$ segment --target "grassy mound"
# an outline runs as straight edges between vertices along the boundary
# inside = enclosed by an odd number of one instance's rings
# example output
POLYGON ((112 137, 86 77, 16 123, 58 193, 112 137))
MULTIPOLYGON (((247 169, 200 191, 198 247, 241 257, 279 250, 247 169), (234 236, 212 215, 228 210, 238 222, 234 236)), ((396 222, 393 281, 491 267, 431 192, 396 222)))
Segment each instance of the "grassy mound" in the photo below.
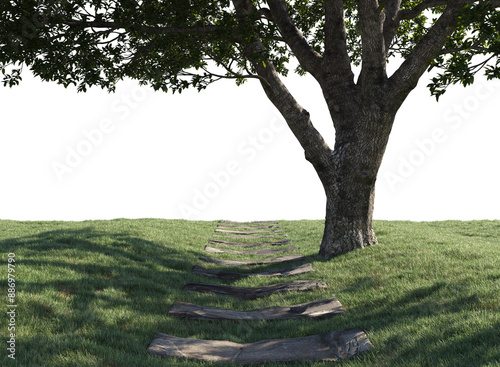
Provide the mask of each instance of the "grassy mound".
MULTIPOLYGON (((322 221, 280 221, 281 226, 298 248, 294 253, 303 253, 312 264, 315 271, 286 279, 316 279, 325 281, 330 288, 311 292, 283 294, 253 301, 247 301, 212 295, 183 292, 180 288, 190 280, 224 284, 216 279, 208 279, 190 273, 213 234, 216 223, 149 219, 133 220, 119 219, 109 221, 63 222, 30 222, 0 221, 0 246, 3 260, 0 272, 2 299, 7 300, 7 254, 15 253, 16 297, 16 360, 8 359, 5 347, 0 358, 1 366, 208 366, 190 361, 156 359, 146 354, 146 348, 157 332, 183 337, 251 342, 271 338, 297 337, 350 328, 359 328, 366 332, 374 347, 372 352, 356 359, 343 362, 341 366, 500 366, 500 221, 414 223, 375 221, 375 228, 380 244, 326 261, 317 254, 322 234, 322 221), (297 304, 328 297, 337 297, 346 311, 345 315, 323 320, 295 320, 271 322, 225 323, 174 319, 166 316, 173 302, 180 301, 242 310, 278 305, 297 304)), ((229 283, 236 286, 253 286, 277 283, 280 279, 251 277, 229 283)), ((268 270, 284 267, 279 265, 227 269, 241 271, 253 269, 268 270)), ((0 329, 6 337, 9 320, 5 313, 0 319, 0 329)), ((327 363, 302 363, 291 366, 327 366, 327 363)), ((242 256, 216 254, 218 258, 236 259, 242 256)), ((248 255, 247 260, 262 257, 248 255)))

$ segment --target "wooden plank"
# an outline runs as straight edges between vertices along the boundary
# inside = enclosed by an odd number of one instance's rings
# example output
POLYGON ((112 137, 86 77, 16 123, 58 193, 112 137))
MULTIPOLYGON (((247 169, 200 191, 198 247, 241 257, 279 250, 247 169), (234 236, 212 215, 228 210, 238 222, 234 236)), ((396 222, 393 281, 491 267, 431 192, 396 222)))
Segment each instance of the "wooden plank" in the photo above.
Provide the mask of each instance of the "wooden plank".
POLYGON ((278 253, 286 252, 296 250, 298 246, 292 246, 282 249, 271 249, 265 248, 247 251, 239 251, 228 249, 223 249, 210 246, 206 246, 205 249, 206 252, 215 253, 229 253, 239 255, 245 255, 249 254, 260 255, 272 255, 278 253))
POLYGON ((300 319, 306 318, 313 319, 324 318, 345 313, 343 308, 337 298, 330 298, 302 304, 290 306, 276 306, 258 309, 244 311, 240 311, 207 306, 203 306, 176 301, 168 313, 169 316, 193 319, 202 320, 224 320, 237 321, 260 320, 277 320, 300 319))
POLYGON ((277 293, 284 293, 294 291, 310 291, 317 288, 327 288, 327 286, 324 282, 315 280, 298 280, 296 281, 288 282, 259 287, 236 287, 223 285, 191 282, 186 284, 183 288, 183 290, 204 293, 211 293, 230 296, 242 299, 255 299, 265 297, 277 293))
POLYGON ((284 363, 298 361, 336 361, 357 356, 362 353, 368 352, 371 348, 371 344, 366 334, 361 329, 350 329, 309 336, 284 339, 271 339, 250 343, 238 343, 221 340, 205 340, 186 338, 181 338, 161 333, 158 333, 150 344, 147 350, 149 354, 159 357, 179 358, 207 362, 231 362, 246 365, 260 365, 270 362, 284 363))
POLYGON ((255 228, 262 227, 266 228, 271 227, 280 227, 280 225, 277 221, 276 223, 233 223, 235 224, 229 223, 218 223, 217 226, 220 227, 229 227, 231 228, 240 227, 255 228))
POLYGON ((250 231, 252 230, 246 231, 242 231, 228 230, 216 228, 214 231, 216 232, 232 234, 239 235, 261 234, 264 233, 273 233, 282 232, 282 229, 270 230, 262 230, 250 231))
POLYGON ((214 235, 213 237, 226 238, 230 238, 249 239, 253 239, 268 238, 287 237, 289 236, 285 234, 276 234, 274 235, 267 235, 255 236, 227 235, 214 235))
POLYGON ((258 224, 256 225, 263 224, 277 224, 280 222, 276 221, 258 221, 242 222, 232 221, 220 220, 219 223, 224 224, 243 225, 247 225, 258 224))
POLYGON ((293 267, 284 269, 280 269, 261 272, 243 273, 236 272, 232 272, 216 269, 207 269, 200 266, 196 265, 192 268, 192 273, 195 274, 218 278, 225 280, 235 280, 250 276, 259 276, 280 277, 291 276, 301 274, 312 271, 312 263, 308 263, 293 267))
POLYGON ((217 228, 222 229, 233 229, 244 230, 263 229, 279 229, 282 227, 273 225, 259 226, 247 226, 235 225, 237 226, 231 225, 218 225, 217 228))
POLYGON ((251 261, 241 260, 229 260, 217 259, 201 256, 200 255, 199 259, 206 262, 215 263, 221 265, 239 266, 244 265, 259 265, 273 263, 282 262, 286 262, 303 260, 306 258, 300 254, 296 254, 294 255, 287 255, 264 259, 251 261))
POLYGON ((247 248, 254 247, 262 246, 266 245, 271 246, 275 246, 288 244, 292 241, 289 239, 285 239, 281 241, 267 242, 248 243, 236 242, 227 241, 221 240, 217 240, 211 239, 208 243, 215 244, 221 244, 229 246, 235 246, 247 248))

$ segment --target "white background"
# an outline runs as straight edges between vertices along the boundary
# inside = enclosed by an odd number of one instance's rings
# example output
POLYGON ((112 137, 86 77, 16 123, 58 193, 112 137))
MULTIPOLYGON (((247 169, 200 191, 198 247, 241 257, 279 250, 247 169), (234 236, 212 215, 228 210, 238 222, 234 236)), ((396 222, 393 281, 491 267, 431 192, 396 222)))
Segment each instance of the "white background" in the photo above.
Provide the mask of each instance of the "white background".
MULTIPOLYGON (((236 220, 271 219, 324 219, 325 198, 320 182, 296 140, 265 96, 258 82, 252 80, 237 88, 232 81, 219 82, 200 93, 194 90, 173 95, 138 87, 135 81, 122 82, 114 95, 94 88, 85 94, 34 79, 26 70, 20 86, 11 89, 0 87, 2 118, 0 125, 0 219, 29 220, 77 220, 123 218, 181 218, 197 220, 229 219, 236 220)), ((398 114, 383 164, 379 173, 374 218, 395 220, 500 219, 499 170, 498 159, 500 155, 500 123, 498 115, 500 83, 479 81, 470 87, 453 86, 437 103, 426 88, 429 76, 424 76, 418 87, 409 97, 398 114)), ((320 90, 313 78, 293 76, 284 81, 296 98, 311 114, 312 121, 333 149, 334 131, 320 90)))

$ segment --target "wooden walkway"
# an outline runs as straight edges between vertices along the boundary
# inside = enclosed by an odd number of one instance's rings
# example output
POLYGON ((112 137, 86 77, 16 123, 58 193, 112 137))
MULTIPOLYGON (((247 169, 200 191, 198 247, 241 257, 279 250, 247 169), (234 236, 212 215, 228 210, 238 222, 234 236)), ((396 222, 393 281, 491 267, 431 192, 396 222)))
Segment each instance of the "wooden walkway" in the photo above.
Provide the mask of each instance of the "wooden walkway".
MULTIPOLYGON (((232 362, 248 365, 258 365, 269 362, 316 361, 338 361, 345 358, 350 358, 370 350, 371 345, 365 333, 358 329, 349 329, 322 334, 292 338, 263 340, 258 342, 241 344, 222 340, 205 340, 184 338, 158 333, 148 348, 148 353, 157 357, 178 358, 209 362, 232 362)), ((276 306, 250 310, 233 310, 181 302, 175 302, 167 316, 198 320, 223 321, 275 320, 312 319, 331 317, 346 312, 337 298, 328 298, 297 305, 285 306, 276 306)), ((219 233, 208 241, 213 245, 258 249, 241 251, 210 246, 205 246, 205 251, 212 254, 253 255, 272 255, 297 250, 296 246, 273 249, 259 247, 264 246, 283 246, 291 243, 277 221, 238 222, 220 221, 214 232, 219 233)), ((236 287, 227 285, 193 282, 184 285, 182 290, 228 296, 249 300, 268 296, 272 294, 299 291, 312 291, 319 288, 328 288, 322 280, 295 280, 287 282, 280 282, 258 287, 236 287)), ((303 274, 314 270, 311 263, 275 270, 247 272, 235 272, 214 268, 206 268, 196 265, 191 269, 193 274, 225 280, 234 280, 254 276, 279 278, 303 274)), ((229 260, 200 256, 200 260, 209 263, 228 266, 252 266, 268 264, 295 262, 304 262, 305 258, 302 254, 292 254, 254 260, 229 260)))
POLYGON ((192 273, 221 279, 226 280, 234 280, 244 278, 244 277, 255 276, 283 277, 301 274, 312 271, 312 263, 307 263, 294 267, 283 269, 274 270, 257 272, 246 273, 242 273, 226 271, 219 269, 207 269, 200 266, 196 265, 192 268, 192 273))
POLYGON ((182 358, 210 362, 232 362, 247 365, 259 365, 269 362, 289 362, 305 360, 310 361, 338 361, 342 359, 353 357, 370 350, 370 344, 365 333, 357 329, 352 329, 310 336, 286 339, 274 339, 264 340, 253 343, 240 344, 228 341, 214 340, 205 340, 182 338, 159 333, 149 346, 148 351, 152 355, 182 358))
POLYGON ((312 319, 324 318, 344 313, 343 307, 336 298, 330 298, 292 306, 276 306, 258 309, 243 311, 231 310, 214 307, 197 305, 188 303, 179 302, 175 302, 168 314, 171 316, 188 318, 202 320, 226 320, 237 321, 260 320, 277 320, 307 318, 314 318, 312 319))

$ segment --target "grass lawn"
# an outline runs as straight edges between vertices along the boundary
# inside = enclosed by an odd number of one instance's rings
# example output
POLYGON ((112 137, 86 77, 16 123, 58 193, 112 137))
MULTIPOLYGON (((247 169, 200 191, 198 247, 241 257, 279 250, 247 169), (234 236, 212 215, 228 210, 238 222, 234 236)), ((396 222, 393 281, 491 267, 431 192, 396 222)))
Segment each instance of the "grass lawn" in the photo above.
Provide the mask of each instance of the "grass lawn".
MULTIPOLYGON (((0 327, 3 343, 0 356, 0 366, 208 366, 213 365, 180 360, 159 359, 148 356, 145 350, 157 332, 183 337, 251 342, 271 338, 297 337, 350 328, 359 328, 366 332, 374 347, 372 353, 338 364, 344 366, 500 366, 500 221, 453 222, 432 222, 424 223, 377 221, 375 227, 380 244, 326 261, 317 255, 322 234, 322 221, 280 221, 283 230, 314 266, 313 272, 285 279, 319 279, 329 284, 327 290, 279 295, 252 301, 181 291, 185 281, 217 283, 217 279, 192 275, 190 271, 212 236, 217 223, 151 219, 135 220, 118 219, 109 221, 63 222, 30 222, 0 221, 0 245, 2 260, 0 268, 2 308, 0 327), (328 319, 241 323, 182 320, 165 316, 175 300, 227 308, 242 309, 301 303, 336 296, 345 308, 346 314, 328 319), (16 360, 7 358, 6 339, 9 320, 7 316, 7 256, 15 252, 16 298, 16 360)), ((232 282, 236 286, 255 286, 280 282, 284 279, 252 277, 232 282)), ((289 366, 330 366, 331 363, 304 363, 289 366)), ((254 267, 260 270, 283 268, 279 265, 254 267)), ((234 255, 215 254, 219 258, 242 258, 234 255)))

